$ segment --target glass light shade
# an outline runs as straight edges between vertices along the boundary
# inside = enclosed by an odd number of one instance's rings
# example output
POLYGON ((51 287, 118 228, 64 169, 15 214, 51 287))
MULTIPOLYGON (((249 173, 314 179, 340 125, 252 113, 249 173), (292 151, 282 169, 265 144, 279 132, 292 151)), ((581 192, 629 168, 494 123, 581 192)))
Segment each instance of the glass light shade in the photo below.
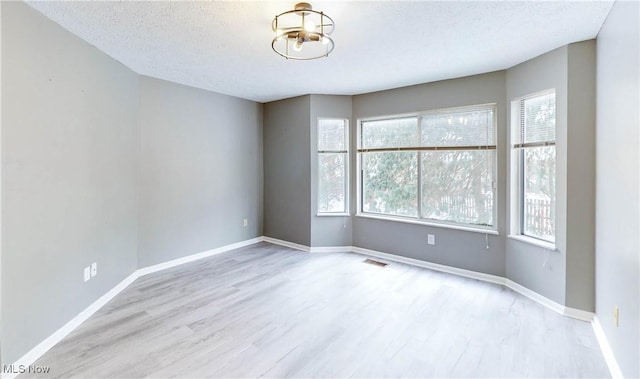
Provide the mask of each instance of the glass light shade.
POLYGON ((306 22, 305 20, 304 28, 306 31, 311 32, 315 31, 316 27, 316 25, 313 21, 309 20, 307 20, 306 22))

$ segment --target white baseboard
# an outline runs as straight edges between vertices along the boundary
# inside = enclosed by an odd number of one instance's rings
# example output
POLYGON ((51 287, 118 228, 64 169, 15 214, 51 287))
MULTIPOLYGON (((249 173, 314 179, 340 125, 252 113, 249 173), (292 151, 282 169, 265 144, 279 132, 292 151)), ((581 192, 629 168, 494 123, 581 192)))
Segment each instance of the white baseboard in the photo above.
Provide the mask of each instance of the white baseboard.
POLYGON ((351 247, 352 252, 398 262, 426 268, 483 281, 502 285, 548 308, 562 315, 587 322, 591 322, 597 338, 613 379, 623 378, 619 367, 597 318, 594 313, 564 306, 513 281, 503 277, 456 268, 405 257, 362 248, 356 247, 351 247))
MULTIPOLYGON (((125 289, 139 277, 200 259, 264 241, 264 237, 258 237, 248 240, 242 241, 214 249, 155 265, 142 268, 135 271, 73 318, 60 328, 13 363, 13 367, 27 366, 31 365, 44 354, 74 330, 117 295, 125 289)), ((19 375, 18 373, 2 373, 1 379, 12 379, 19 375)))
POLYGON ((522 295, 560 314, 564 315, 564 306, 534 291, 515 282, 505 278, 505 286, 522 295))
POLYGON ((266 242, 291 248, 293 249, 300 250, 306 252, 310 252, 311 250, 309 246, 307 246, 287 241, 265 236, 266 237, 262 237, 264 242, 266 242))
POLYGON ((362 248, 356 247, 352 247, 352 252, 380 258, 425 268, 492 283, 502 285, 562 315, 588 322, 592 321, 594 314, 589 312, 564 306, 517 283, 503 277, 439 264, 424 261, 362 248))
POLYGON ((506 278, 505 280, 505 286, 522 295, 562 315, 587 322, 592 322, 595 313, 564 306, 542 295, 506 278))
POLYGON ((263 237, 258 237, 227 245, 214 249, 190 255, 169 261, 154 265, 145 267, 137 270, 139 276, 143 276, 152 273, 160 271, 194 261, 212 256, 218 254, 264 241, 263 237))
POLYGON ((311 253, 327 253, 346 252, 350 252, 353 250, 353 246, 330 246, 328 247, 311 247, 309 248, 311 253))
POLYGON ((307 252, 316 253, 351 252, 425 268, 491 283, 502 285, 548 308, 562 315, 583 321, 589 322, 593 321, 594 313, 564 306, 554 301, 513 281, 500 276, 483 273, 415 259, 393 254, 352 246, 311 247, 269 237, 263 237, 263 241, 307 252))
POLYGON ((576 319, 587 322, 592 322, 595 316, 596 315, 592 312, 582 310, 569 307, 564 307, 564 310, 563 315, 576 319))
POLYGON ((622 379, 623 376, 614 354, 610 346, 597 316, 594 316, 592 322, 592 327, 593 329, 608 367, 611 375, 613 379, 622 379))
MULTIPOLYGON (((478 280, 502 285, 562 315, 585 321, 591 322, 597 338, 613 378, 623 378, 619 367, 597 318, 593 313, 566 307, 519 284, 503 277, 453 267, 401 256, 353 246, 311 247, 269 237, 257 237, 252 239, 239 242, 158 264, 138 269, 76 316, 16 361, 13 367, 27 366, 32 364, 45 353, 90 317, 98 310, 131 284, 139 277, 218 254, 264 241, 270 243, 287 247, 305 252, 320 253, 351 252, 448 273, 478 280)), ((2 379, 14 379, 18 374, 3 374, 2 379)))
POLYGON ((433 263, 411 258, 401 256, 358 247, 352 247, 351 253, 352 252, 375 257, 408 264, 415 266, 421 267, 465 277, 498 284, 504 285, 505 279, 501 277, 497 276, 449 266, 433 263))
POLYGON ((597 319, 594 313, 564 306, 509 279, 499 276, 482 273, 424 261, 397 255, 353 246, 321 247, 310 247, 265 237, 265 242, 270 242, 308 252, 351 252, 374 257, 385 260, 398 262, 425 268, 492 283, 502 285, 556 312, 561 315, 587 322, 591 322, 604 355, 611 374, 614 379, 623 378, 616 360, 597 319))
MULTIPOLYGON (((25 354, 14 363, 13 367, 27 366, 31 365, 45 353, 58 343, 89 318, 97 311, 106 304, 138 278, 137 271, 130 275, 90 305, 67 323, 25 354)), ((4 373, 2 376, 3 379, 13 379, 19 374, 15 373, 4 373)))

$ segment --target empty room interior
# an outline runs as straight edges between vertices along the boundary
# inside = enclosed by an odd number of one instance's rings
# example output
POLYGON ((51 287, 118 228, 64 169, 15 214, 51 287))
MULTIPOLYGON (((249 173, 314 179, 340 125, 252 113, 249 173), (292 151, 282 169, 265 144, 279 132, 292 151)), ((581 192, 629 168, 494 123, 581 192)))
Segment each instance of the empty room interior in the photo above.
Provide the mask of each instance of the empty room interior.
POLYGON ((1 2, 0 360, 3 378, 342 377, 640 377, 640 1, 326 1, 307 3, 276 1, 235 1, 1 2))

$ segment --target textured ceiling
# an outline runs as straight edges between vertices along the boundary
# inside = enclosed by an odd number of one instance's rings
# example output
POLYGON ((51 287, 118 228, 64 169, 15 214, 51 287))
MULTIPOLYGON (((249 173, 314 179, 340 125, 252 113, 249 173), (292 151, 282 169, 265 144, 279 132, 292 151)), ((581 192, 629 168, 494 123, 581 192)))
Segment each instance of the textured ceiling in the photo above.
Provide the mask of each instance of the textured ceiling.
POLYGON ((295 1, 264 1, 126 2, 70 2, 28 2, 32 7, 138 73, 217 92, 262 102, 306 94, 356 94, 504 69, 566 44, 596 37, 614 1, 389 1, 385 2, 343 1, 312 2, 315 9, 324 11, 336 21, 336 29, 333 35, 337 47, 329 57, 313 61, 288 61, 271 51, 271 21, 274 15, 293 7, 295 1))

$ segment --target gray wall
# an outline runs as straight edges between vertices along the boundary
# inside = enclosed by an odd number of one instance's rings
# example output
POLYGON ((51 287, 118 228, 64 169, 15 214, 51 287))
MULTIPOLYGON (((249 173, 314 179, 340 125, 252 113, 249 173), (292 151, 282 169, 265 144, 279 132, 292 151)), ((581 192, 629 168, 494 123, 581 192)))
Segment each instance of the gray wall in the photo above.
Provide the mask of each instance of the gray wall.
POLYGON ((21 2, 2 2, 2 254, 1 258, 2 280, 2 363, 13 362, 54 332, 136 269, 262 235, 262 104, 195 89, 138 75, 73 35, 21 2), (94 262, 98 263, 98 276, 84 284, 83 268, 94 262))
POLYGON ((259 103, 214 93, 147 77, 141 77, 139 118, 140 137, 139 160, 139 268, 211 249, 262 235, 262 107, 259 103), (242 226, 246 217, 249 226, 242 226))
MULTIPOLYGON (((594 126, 594 42, 588 41, 563 47, 505 71, 349 97, 312 95, 261 104, 139 76, 22 3, 2 2, 2 122, 1 297, 2 363, 12 363, 136 269, 262 235, 311 246, 352 245, 506 277, 562 304, 587 310, 595 308, 625 376, 639 376, 640 275, 639 206, 639 58, 638 2, 616 2, 597 40, 597 126, 594 126), (485 247, 485 234, 359 217, 316 217, 315 147, 317 117, 350 117, 352 152, 355 146, 358 118, 482 103, 498 103, 498 236, 489 235, 489 250, 485 247), (558 188, 557 253, 507 238, 509 220, 506 207, 509 102, 512 98, 555 87, 558 105, 558 188), (99 276, 83 284, 82 268, 97 261, 99 276), (621 327, 615 328, 610 317, 615 304, 621 308, 621 327), (436 246, 426 245, 426 234, 436 234, 436 246)), ((356 177, 351 175, 351 213, 355 213, 356 177)))
MULTIPOLYGON (((506 120, 505 115, 505 71, 491 73, 354 96, 353 101, 353 119, 420 111, 443 108, 497 102, 498 154, 498 185, 497 192, 498 230, 501 236, 489 235, 489 249, 486 248, 485 234, 465 231, 360 217, 355 217, 353 223, 353 242, 355 246, 490 274, 504 276, 504 240, 506 203, 504 190, 505 186, 505 156, 504 152, 506 120), (427 245, 427 234, 435 234, 436 245, 427 245)), ((352 196, 355 200, 355 178, 352 182, 352 196)), ((352 141, 356 138, 357 128, 352 127, 352 141)), ((355 202, 352 210, 355 211, 355 202)))
POLYGON ((270 237, 310 246, 311 242, 311 236, 310 215, 311 211, 310 152, 310 95, 263 104, 264 162, 264 235, 270 237))
POLYGON ((136 114, 138 103, 138 76, 131 71, 21 2, 2 2, 2 221, 2 364, 13 362, 71 319, 136 269, 136 239, 137 231, 135 150, 137 137, 136 114), (83 268, 97 261, 99 274, 88 282, 83 283, 83 268))
POLYGON ((626 2, 616 1, 597 39, 597 86, 596 203, 596 313, 625 377, 640 377, 640 282, 640 226, 639 222, 640 176, 639 108, 640 100, 640 50, 640 4, 636 2, 626 2), (616 304, 620 310, 620 327, 614 325, 612 315, 616 304))
POLYGON ((506 276, 510 279, 563 305, 589 311, 594 311, 595 286, 594 282, 595 174, 595 41, 589 40, 562 47, 507 70, 507 101, 526 95, 552 88, 556 89, 556 186, 557 211, 556 216, 556 251, 552 251, 510 238, 506 242, 506 276))
MULTIPOLYGON (((317 121, 319 117, 344 118, 349 119, 349 128, 356 128, 351 119, 352 109, 352 96, 310 95, 310 164, 311 196, 310 200, 311 206, 311 246, 315 247, 328 246, 352 246, 352 218, 348 216, 318 216, 317 203, 318 188, 317 175, 317 121)), ((350 150, 353 156, 356 147, 355 140, 350 139, 350 150)), ((355 191, 350 198, 350 203, 355 203, 355 191)), ((355 165, 350 169, 350 173, 355 173, 355 165)), ((350 164, 355 163, 351 158, 350 164)))
MULTIPOLYGON (((505 252, 506 277, 561 304, 565 303, 566 224, 566 175, 567 105, 567 45, 508 69, 506 87, 509 117, 511 116, 510 103, 513 99, 544 90, 556 88, 556 198, 557 205, 556 218, 556 245, 557 251, 553 252, 518 240, 507 238, 505 252)), ((511 216, 507 214, 509 221, 511 216)), ((507 150, 505 157, 509 154, 507 150)))
POLYGON ((315 95, 308 95, 264 104, 264 165, 265 177, 264 200, 265 236, 272 237, 312 247, 333 246, 350 246, 352 242, 352 229, 351 216, 317 216, 317 118, 322 117, 348 118, 352 128, 351 115, 351 96, 315 95))
POLYGON ((568 45, 567 68, 568 75, 567 122, 567 162, 566 183, 567 187, 566 242, 566 265, 565 306, 595 312, 595 185, 596 85, 596 44, 595 39, 568 45))

